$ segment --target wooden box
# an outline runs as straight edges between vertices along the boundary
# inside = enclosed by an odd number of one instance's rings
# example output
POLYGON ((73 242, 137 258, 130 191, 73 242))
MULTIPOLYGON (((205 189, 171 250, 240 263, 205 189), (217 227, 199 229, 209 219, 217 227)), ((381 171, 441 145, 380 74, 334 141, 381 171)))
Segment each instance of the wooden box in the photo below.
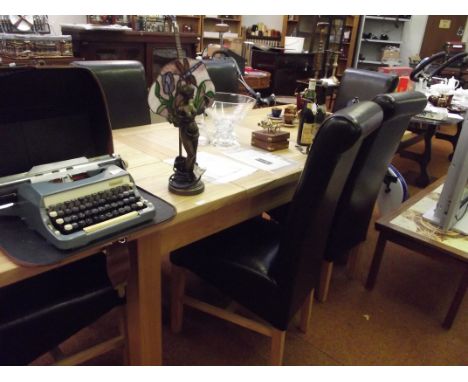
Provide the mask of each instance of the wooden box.
POLYGON ((273 151, 285 149, 289 148, 289 141, 290 133, 281 131, 275 132, 269 132, 266 130, 260 130, 252 132, 251 145, 268 151, 273 151))

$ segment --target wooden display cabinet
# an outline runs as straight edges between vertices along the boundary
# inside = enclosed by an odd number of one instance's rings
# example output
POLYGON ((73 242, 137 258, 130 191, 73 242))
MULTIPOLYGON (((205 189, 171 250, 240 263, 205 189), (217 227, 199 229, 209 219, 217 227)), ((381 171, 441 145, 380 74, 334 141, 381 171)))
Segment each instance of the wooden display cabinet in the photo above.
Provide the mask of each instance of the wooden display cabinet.
MULTIPOLYGON (((67 34, 72 36, 74 56, 87 60, 136 60, 141 62, 145 69, 147 83, 149 87, 159 74, 162 67, 167 63, 177 57, 175 38, 173 33, 162 33, 127 31, 113 31, 83 30, 69 29, 62 26, 62 33, 67 34)), ((186 57, 195 58, 197 47, 199 42, 197 33, 180 33, 182 49, 186 57)))

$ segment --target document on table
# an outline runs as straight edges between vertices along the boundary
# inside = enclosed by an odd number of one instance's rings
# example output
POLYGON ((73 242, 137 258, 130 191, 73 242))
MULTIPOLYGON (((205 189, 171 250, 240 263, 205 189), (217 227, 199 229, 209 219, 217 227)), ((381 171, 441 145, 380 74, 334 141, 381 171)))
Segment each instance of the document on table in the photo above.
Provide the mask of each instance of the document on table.
MULTIPOLYGON (((202 177, 202 179, 212 183, 219 184, 232 182, 240 178, 245 177, 257 171, 256 167, 252 167, 236 161, 221 155, 217 155, 205 152, 197 152, 197 162, 199 167, 206 170, 202 177)), ((166 163, 173 164, 174 159, 165 160, 166 163)))
POLYGON ((265 153, 255 150, 247 149, 249 150, 244 150, 226 153, 226 155, 244 163, 255 168, 267 171, 273 171, 292 164, 290 162, 284 159, 279 156, 269 153, 265 153))

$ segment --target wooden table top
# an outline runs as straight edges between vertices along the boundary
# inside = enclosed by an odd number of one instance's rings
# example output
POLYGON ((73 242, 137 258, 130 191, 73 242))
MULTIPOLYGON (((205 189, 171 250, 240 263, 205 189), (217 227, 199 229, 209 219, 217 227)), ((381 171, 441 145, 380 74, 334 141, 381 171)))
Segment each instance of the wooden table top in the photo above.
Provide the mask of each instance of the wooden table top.
POLYGON ((422 215, 427 211, 435 206, 440 195, 445 177, 439 179, 402 204, 399 209, 392 213, 379 219, 376 223, 376 230, 394 233, 412 240, 443 253, 463 262, 468 262, 468 236, 451 231, 444 233, 431 223, 423 219, 422 215))
MULTIPOLYGON (((187 222, 206 214, 222 205, 230 204, 245 199, 252 200, 256 197, 283 186, 292 195, 305 161, 306 157, 294 147, 298 128, 283 128, 291 133, 289 148, 272 153, 289 161, 290 165, 274 171, 257 170, 250 175, 225 184, 216 184, 205 181, 205 191, 201 194, 194 196, 179 196, 168 192, 168 179, 172 172, 172 163, 178 152, 178 129, 167 123, 155 124, 116 130, 113 131, 114 151, 128 162, 128 170, 132 175, 139 186, 173 204, 177 210, 177 216, 170 221, 147 228, 132 236, 132 239, 147 234, 180 226, 187 222)), ((22 267, 13 263, 0 249, 0 286, 6 285, 60 265, 91 254, 103 247, 90 249, 72 259, 66 259, 63 263, 45 267, 22 267)), ((250 144, 251 132, 260 129, 256 124, 262 119, 266 117, 270 109, 253 109, 236 129, 242 149, 254 149, 250 144)), ((226 149, 221 149, 211 146, 199 146, 199 152, 207 152, 214 155, 225 156, 226 149)), ((278 200, 278 205, 286 201, 278 200)), ((259 150, 263 153, 268 152, 259 150)))

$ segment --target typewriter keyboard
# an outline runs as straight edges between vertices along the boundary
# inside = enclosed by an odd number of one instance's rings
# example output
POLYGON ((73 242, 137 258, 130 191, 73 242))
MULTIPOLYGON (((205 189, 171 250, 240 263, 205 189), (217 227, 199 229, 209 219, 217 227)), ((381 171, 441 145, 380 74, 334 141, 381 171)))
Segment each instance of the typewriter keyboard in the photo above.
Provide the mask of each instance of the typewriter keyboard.
POLYGON ((82 230, 89 233, 135 218, 139 215, 138 211, 147 208, 147 202, 136 194, 132 186, 126 184, 121 186, 115 187, 110 189, 49 206, 46 211, 54 228, 62 234, 68 234, 82 230))

